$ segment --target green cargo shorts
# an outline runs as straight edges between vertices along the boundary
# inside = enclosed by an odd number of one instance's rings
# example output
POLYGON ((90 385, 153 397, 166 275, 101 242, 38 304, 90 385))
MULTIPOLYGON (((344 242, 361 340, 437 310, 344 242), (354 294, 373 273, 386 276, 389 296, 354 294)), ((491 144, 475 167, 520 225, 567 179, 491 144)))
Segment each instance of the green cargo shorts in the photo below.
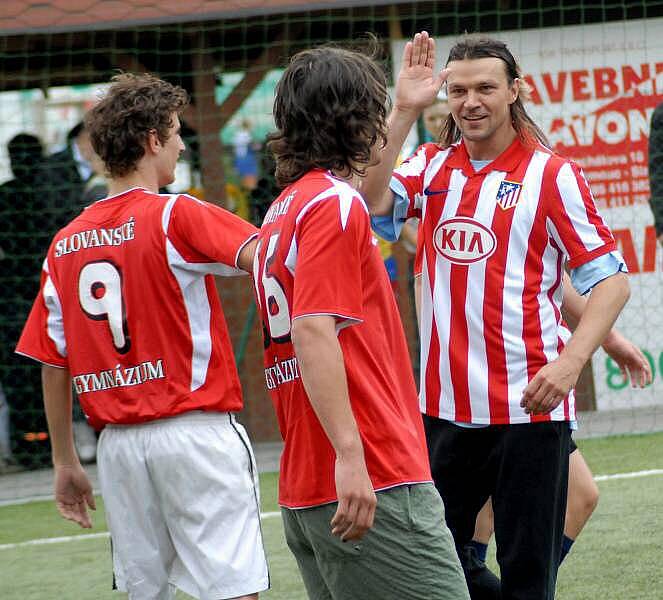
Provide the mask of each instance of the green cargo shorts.
POLYGON ((330 522, 337 508, 337 503, 297 510, 282 508, 286 540, 298 563, 309 598, 315 600, 469 600, 465 579, 456 552, 452 536, 445 522, 443 502, 432 483, 404 485, 377 492, 377 505, 374 525, 360 541, 342 542, 337 536, 332 536, 330 522))

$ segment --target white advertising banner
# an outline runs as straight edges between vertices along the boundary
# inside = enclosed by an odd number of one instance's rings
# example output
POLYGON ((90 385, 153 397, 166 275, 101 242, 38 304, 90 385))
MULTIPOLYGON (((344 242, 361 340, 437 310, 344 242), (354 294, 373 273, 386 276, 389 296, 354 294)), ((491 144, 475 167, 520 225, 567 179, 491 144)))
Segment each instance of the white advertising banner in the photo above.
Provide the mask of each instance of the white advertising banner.
MULTIPOLYGON (((525 78, 532 88, 532 100, 526 109, 547 135, 555 151, 574 159, 581 165, 591 185, 599 210, 613 231, 631 274, 631 298, 618 322, 619 329, 643 350, 650 361, 654 375, 654 384, 645 390, 633 391, 623 379, 619 370, 601 349, 594 355, 593 362, 597 409, 608 410, 663 403, 663 250, 657 243, 649 204, 648 141, 652 111, 663 99, 663 18, 598 24, 487 33, 506 42, 520 64, 525 78)), ((443 67, 450 48, 458 37, 437 37, 437 66, 443 67)), ((405 40, 392 43, 394 69, 398 70, 405 40)))

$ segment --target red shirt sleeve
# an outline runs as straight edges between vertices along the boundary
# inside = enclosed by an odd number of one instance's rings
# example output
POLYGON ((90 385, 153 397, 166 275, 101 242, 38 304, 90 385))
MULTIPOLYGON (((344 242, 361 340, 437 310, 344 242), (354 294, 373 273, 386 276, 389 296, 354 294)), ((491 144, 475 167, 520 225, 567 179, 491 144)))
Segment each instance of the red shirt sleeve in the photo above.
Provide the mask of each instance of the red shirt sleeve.
POLYGON ((573 269, 594 259, 616 249, 614 238, 598 212, 587 181, 579 167, 573 163, 550 160, 551 174, 554 178, 552 182, 548 215, 552 224, 551 235, 564 250, 569 258, 569 267, 573 269))
POLYGON ((177 198, 173 208, 168 227, 168 238, 187 263, 218 263, 233 268, 237 267, 237 261, 240 251, 250 240, 256 236, 258 231, 253 225, 227 210, 207 202, 202 201, 186 195, 182 195, 177 198))
POLYGON ((415 217, 421 217, 422 199, 425 186, 424 181, 426 172, 432 157, 440 152, 438 146, 434 144, 424 144, 417 149, 412 155, 401 163, 393 172, 393 176, 397 183, 392 180, 391 187, 392 191, 402 196, 407 198, 409 205, 406 218, 415 217), (399 183, 402 189, 398 188, 399 183))
POLYGON ((68 364, 62 312, 58 293, 48 271, 47 263, 45 263, 41 275, 40 289, 24 327, 16 348, 16 352, 46 364, 58 367, 66 368, 68 364))

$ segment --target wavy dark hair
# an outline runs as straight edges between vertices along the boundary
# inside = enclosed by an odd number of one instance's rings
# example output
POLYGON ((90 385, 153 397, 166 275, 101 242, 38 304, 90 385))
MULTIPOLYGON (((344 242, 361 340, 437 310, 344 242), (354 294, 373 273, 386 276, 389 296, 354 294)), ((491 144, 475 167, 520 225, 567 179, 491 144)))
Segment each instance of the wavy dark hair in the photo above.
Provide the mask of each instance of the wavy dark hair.
POLYGON ((342 176, 363 175, 372 162, 372 147, 386 144, 388 103, 385 74, 377 61, 378 47, 376 38, 370 38, 367 53, 337 47, 325 46, 300 52, 293 57, 277 86, 273 112, 277 131, 269 136, 268 146, 276 161, 276 179, 279 186, 285 187, 313 168, 329 169, 342 176))
MULTIPOLYGON (((530 88, 522 78, 521 70, 514 57, 504 42, 483 35, 466 35, 451 48, 447 61, 447 66, 450 62, 468 59, 497 58, 503 61, 508 85, 512 85, 516 79, 520 79, 520 87, 518 97, 510 106, 511 117, 514 128, 523 144, 531 146, 541 143, 548 148, 549 142, 543 132, 526 112, 523 102, 529 100, 530 94, 530 88)), ((461 132, 450 113, 441 132, 440 140, 441 146, 448 147, 461 138, 461 132)))
POLYGON ((121 73, 111 78, 111 85, 103 99, 86 114, 85 126, 89 131, 92 146, 103 162, 109 175, 113 178, 125 176, 135 170, 138 162, 145 154, 144 148, 150 131, 156 131, 161 144, 167 141, 173 113, 181 113, 189 102, 188 94, 183 88, 173 85, 150 74, 121 73))

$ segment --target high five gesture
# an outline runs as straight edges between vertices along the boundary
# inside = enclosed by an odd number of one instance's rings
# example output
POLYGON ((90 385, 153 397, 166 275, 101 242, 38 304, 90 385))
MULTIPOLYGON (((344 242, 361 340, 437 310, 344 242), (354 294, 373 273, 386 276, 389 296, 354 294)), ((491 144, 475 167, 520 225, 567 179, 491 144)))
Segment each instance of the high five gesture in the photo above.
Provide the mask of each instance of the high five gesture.
POLYGON ((415 120, 423 109, 433 103, 441 87, 445 81, 448 73, 446 69, 435 74, 435 41, 424 31, 415 35, 412 41, 407 42, 403 54, 401 66, 396 84, 395 95, 394 111, 413 111, 415 120))
POLYGON ((396 85, 394 106, 388 120, 389 132, 387 143, 381 152, 379 164, 367 170, 367 175, 361 183, 361 192, 372 214, 381 215, 390 213, 393 205, 393 196, 389 191, 385 192, 399 153, 412 126, 423 110, 434 102, 441 87, 446 80, 448 73, 446 69, 435 74, 435 41, 424 31, 415 35, 413 39, 406 44, 396 85))

